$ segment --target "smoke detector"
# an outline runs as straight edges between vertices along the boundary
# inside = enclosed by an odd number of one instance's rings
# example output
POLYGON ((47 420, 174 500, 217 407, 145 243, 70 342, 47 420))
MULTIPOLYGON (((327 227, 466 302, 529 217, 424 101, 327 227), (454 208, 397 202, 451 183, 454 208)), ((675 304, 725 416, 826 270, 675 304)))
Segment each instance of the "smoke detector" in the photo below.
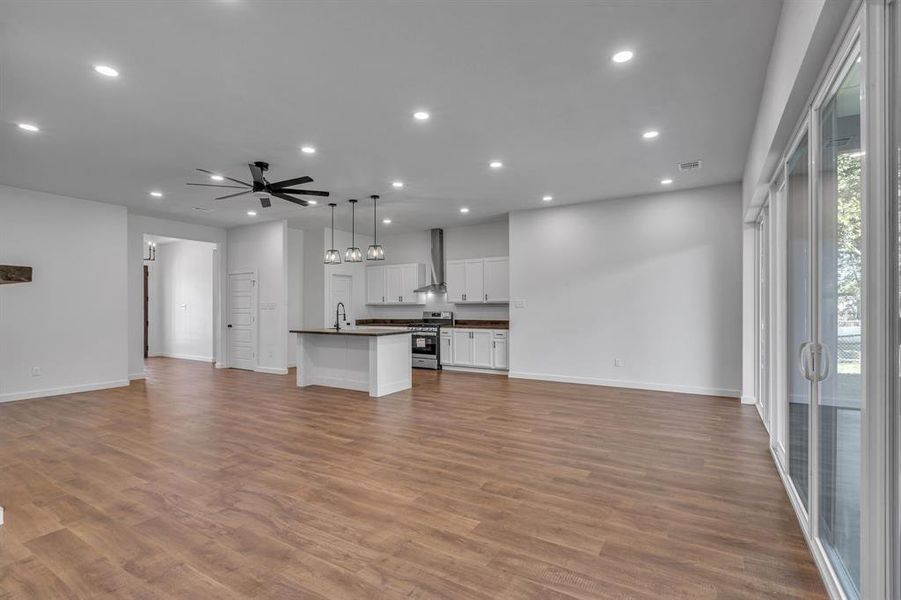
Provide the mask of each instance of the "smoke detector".
POLYGON ((702 165, 701 160, 695 160, 691 161, 679 163, 678 167, 681 172, 685 172, 700 169, 702 165))

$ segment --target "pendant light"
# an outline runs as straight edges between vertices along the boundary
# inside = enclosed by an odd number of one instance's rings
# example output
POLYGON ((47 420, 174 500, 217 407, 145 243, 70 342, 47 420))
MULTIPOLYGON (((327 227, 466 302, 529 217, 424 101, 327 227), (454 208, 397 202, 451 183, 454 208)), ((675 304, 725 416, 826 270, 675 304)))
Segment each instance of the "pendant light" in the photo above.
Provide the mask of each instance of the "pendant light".
POLYGON ((345 262, 362 262, 363 258, 361 249, 355 246, 355 205, 358 201, 354 199, 350 199, 349 202, 351 204, 352 212, 352 237, 351 246, 346 249, 345 256, 345 262))
POLYGON ((326 264, 341 264, 341 259, 339 251, 334 248, 334 212, 337 205, 334 203, 329 203, 329 207, 331 208, 331 248, 326 252, 324 262, 326 264))
POLYGON ((373 201, 373 244, 368 247, 367 256, 367 260, 374 261, 378 261, 386 259, 385 258, 383 247, 377 243, 377 201, 380 197, 377 195, 372 195, 371 198, 373 201))

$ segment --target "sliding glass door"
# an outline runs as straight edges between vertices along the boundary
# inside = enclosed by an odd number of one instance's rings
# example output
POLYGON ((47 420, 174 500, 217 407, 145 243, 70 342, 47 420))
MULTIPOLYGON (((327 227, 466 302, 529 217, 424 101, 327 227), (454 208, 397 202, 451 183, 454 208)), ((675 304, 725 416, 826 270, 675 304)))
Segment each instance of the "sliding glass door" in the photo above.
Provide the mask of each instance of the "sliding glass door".
POLYGON ((811 254, 810 233, 811 225, 808 135, 804 133, 786 165, 786 226, 787 236, 786 259, 786 325, 787 343, 785 354, 788 358, 785 365, 786 394, 788 402, 788 472, 803 506, 808 511, 809 487, 809 409, 811 402, 811 383, 807 376, 811 335, 811 310, 810 275, 811 254))
POLYGON ((856 596, 860 579, 861 422, 861 407, 863 400, 863 284, 862 171, 860 57, 856 54, 851 56, 841 70, 836 84, 818 112, 819 139, 817 181, 818 196, 817 209, 817 327, 813 379, 816 383, 818 456, 818 535, 843 586, 850 596, 856 596))

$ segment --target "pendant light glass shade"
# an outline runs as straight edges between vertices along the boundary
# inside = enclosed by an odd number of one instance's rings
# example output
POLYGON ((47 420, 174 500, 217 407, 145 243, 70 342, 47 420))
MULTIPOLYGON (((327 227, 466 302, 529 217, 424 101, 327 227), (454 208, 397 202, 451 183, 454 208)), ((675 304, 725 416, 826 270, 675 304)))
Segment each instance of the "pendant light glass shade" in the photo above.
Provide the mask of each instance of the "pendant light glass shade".
POLYGON ((384 251, 381 245, 378 244, 377 239, 377 201, 380 197, 377 195, 372 195, 371 198, 373 201, 373 244, 368 247, 367 254, 367 260, 374 261, 384 260, 385 258, 384 251))
POLYGON ((352 237, 351 246, 346 249, 345 254, 345 262, 362 262, 363 258, 361 250, 355 246, 355 205, 358 201, 354 199, 350 199, 349 202, 352 208, 352 237))
POLYGON ((329 207, 331 208, 331 248, 325 253, 324 264, 341 264, 341 259, 339 251, 334 248, 334 210, 337 205, 334 203, 329 203, 329 207))

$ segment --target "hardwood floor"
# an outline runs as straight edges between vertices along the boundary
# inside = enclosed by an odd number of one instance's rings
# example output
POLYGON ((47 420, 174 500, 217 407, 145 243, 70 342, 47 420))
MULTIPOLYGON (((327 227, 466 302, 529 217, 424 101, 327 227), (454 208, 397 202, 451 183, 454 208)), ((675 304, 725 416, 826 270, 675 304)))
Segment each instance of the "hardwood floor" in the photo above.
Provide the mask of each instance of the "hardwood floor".
POLYGON ((208 365, 171 359, 152 359, 147 379, 125 388, 0 405, 0 504, 6 508, 6 524, 0 528, 0 598, 319 598, 588 599, 825 598, 825 593, 766 448, 766 436, 753 408, 725 399, 518 380, 476 374, 415 371, 414 389, 375 400, 362 393, 294 386, 294 377, 214 369, 208 365))

